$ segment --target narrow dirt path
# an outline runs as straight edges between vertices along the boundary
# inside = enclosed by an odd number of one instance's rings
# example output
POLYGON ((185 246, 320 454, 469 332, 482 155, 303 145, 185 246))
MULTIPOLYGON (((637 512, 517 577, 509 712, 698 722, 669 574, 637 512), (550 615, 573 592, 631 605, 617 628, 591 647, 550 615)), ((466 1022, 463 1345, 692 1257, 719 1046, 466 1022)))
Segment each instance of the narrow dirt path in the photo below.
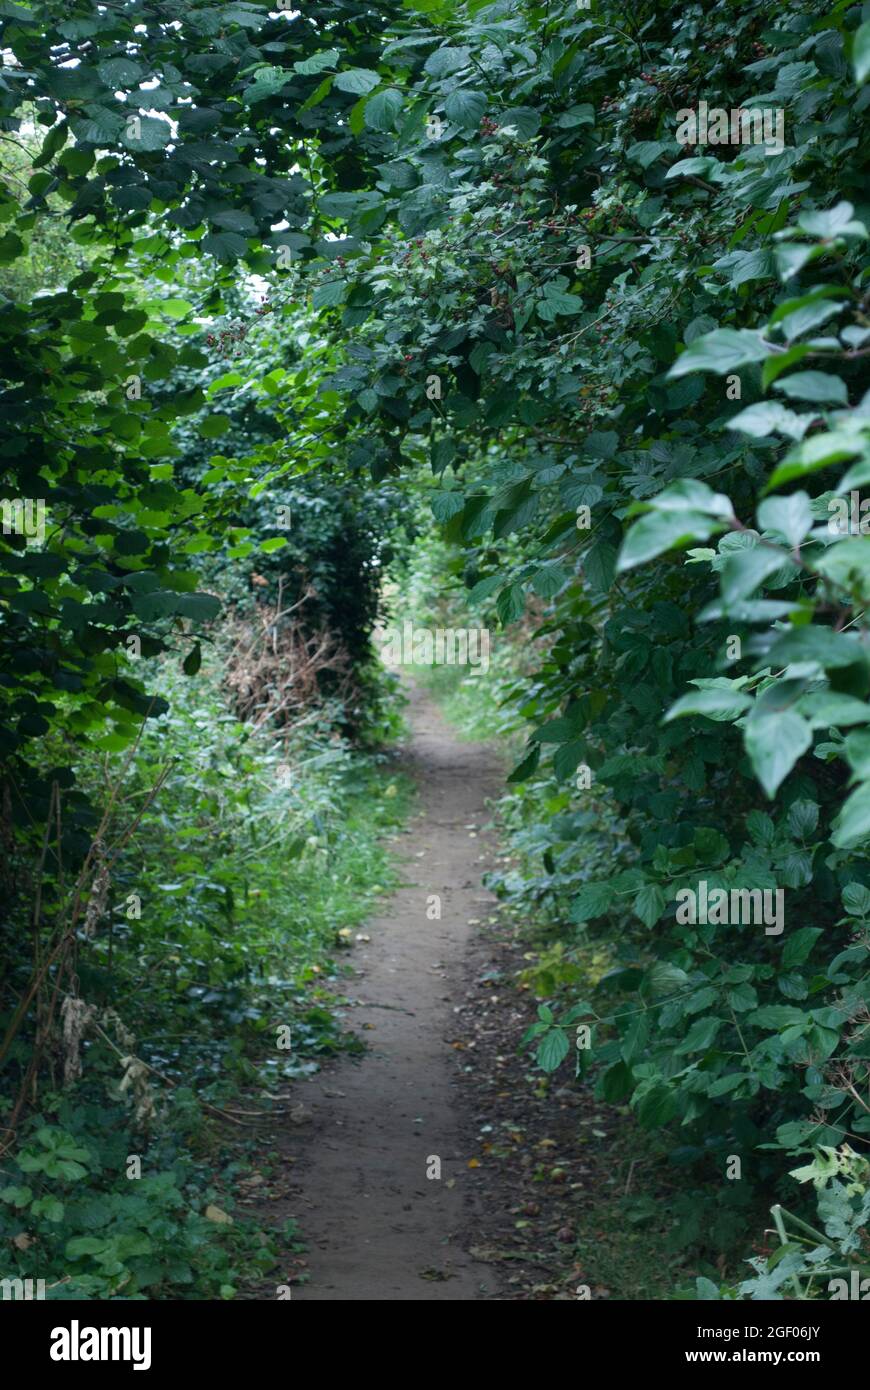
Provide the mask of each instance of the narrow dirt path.
POLYGON ((408 717, 411 733, 401 760, 419 789, 420 811, 400 843, 403 885, 365 929, 371 940, 354 950, 355 977, 344 988, 359 1004, 348 1017, 371 1047, 359 1061, 345 1057, 293 1091, 312 1114, 311 1120, 288 1135, 287 1150, 296 1157, 293 1173, 298 1195, 292 1206, 309 1246, 310 1282, 292 1292, 294 1300, 474 1300, 498 1296, 493 1268, 472 1259, 462 1247, 471 1197, 467 1154, 462 1151, 458 1111, 462 1096, 455 1079, 463 1055, 449 1046, 459 1033, 454 1007, 462 1000, 461 969, 471 921, 484 917, 494 899, 479 886, 487 858, 479 827, 486 817, 485 798, 498 788, 499 774, 494 754, 486 746, 457 741, 424 691, 413 687, 408 717), (433 1157, 441 1160, 441 1179, 426 1177, 433 1157), (428 918, 434 894, 440 897, 440 920, 428 918))

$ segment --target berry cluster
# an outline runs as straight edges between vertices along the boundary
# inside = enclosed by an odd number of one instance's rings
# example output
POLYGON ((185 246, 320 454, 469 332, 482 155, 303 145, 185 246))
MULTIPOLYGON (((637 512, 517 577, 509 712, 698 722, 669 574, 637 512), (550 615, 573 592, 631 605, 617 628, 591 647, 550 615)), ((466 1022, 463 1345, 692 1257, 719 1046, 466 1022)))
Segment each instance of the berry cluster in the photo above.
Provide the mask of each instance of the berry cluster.
MULTIPOLYGON (((217 355, 222 358, 237 357, 241 354, 241 345, 247 336, 248 324, 243 321, 235 321, 218 333, 209 333, 206 337, 206 343, 210 347, 219 349, 217 355)), ((257 317, 261 317, 272 311, 273 306, 264 296, 255 312, 257 317)))
POLYGON ((208 346, 218 348, 218 356, 224 358, 240 356, 241 346, 247 334, 247 326, 241 323, 233 323, 227 328, 222 330, 217 335, 209 333, 205 339, 208 346))

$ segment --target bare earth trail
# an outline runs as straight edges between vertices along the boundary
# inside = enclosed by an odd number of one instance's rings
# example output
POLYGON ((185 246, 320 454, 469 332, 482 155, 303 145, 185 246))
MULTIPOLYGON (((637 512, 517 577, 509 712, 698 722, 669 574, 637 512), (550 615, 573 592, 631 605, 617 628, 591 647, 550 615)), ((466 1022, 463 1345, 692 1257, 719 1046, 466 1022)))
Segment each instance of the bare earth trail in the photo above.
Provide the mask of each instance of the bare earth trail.
POLYGON ((459 1030, 453 1003, 461 1001, 461 970, 471 919, 483 918, 495 900, 481 888, 485 840, 475 833, 486 818, 485 798, 497 790, 501 778, 494 753, 484 745, 460 742, 445 724, 429 695, 414 687, 407 716, 411 731, 401 763, 417 784, 420 810, 399 842, 402 885, 365 929, 371 940, 354 948, 355 977, 341 987, 362 1006, 349 1011, 350 1022, 371 1048, 361 1059, 343 1058, 308 1081, 294 1085, 293 1099, 312 1112, 312 1120, 289 1133, 285 1146, 293 1156, 294 1211, 308 1245, 309 1283, 293 1289, 292 1300, 474 1300, 498 1297, 493 1266, 476 1262, 462 1249, 468 1214, 469 1154, 462 1152, 458 1111, 461 1096, 455 1078, 463 1056, 449 1047, 459 1030), (436 894, 441 898, 441 920, 427 920, 427 899, 436 894), (426 1179, 429 1157, 441 1158, 441 1180, 426 1179))

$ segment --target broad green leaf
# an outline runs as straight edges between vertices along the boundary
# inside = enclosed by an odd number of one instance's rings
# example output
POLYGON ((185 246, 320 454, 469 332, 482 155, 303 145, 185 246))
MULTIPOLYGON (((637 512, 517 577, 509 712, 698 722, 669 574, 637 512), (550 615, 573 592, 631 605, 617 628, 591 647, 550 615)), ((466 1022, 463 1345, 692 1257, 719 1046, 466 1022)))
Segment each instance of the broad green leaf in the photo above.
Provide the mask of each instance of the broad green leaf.
POLYGON ((691 692, 679 698, 668 711, 665 717, 665 722, 681 717, 692 715, 700 715, 721 722, 730 722, 740 717, 752 704, 751 698, 741 691, 730 687, 730 682, 724 682, 722 688, 706 688, 691 692))
POLYGON ((758 523, 764 530, 777 533, 793 548, 799 546, 812 528, 813 519, 809 496, 804 492, 800 491, 783 498, 767 498, 762 501, 758 509, 758 523))
POLYGON ((865 83, 870 73, 870 19, 858 26, 853 38, 852 55, 853 69, 856 83, 860 85, 865 83))
MULTIPOLYGON (((444 523, 463 511, 466 499, 462 492, 454 491, 434 492, 431 497, 431 508, 436 521, 444 523)), ((500 581, 496 580, 496 584, 500 581)))
POLYGON ((839 377, 817 371, 808 371, 794 374, 777 380, 774 389, 783 393, 794 399, 819 403, 846 405, 848 401, 846 385, 839 377))
POLYGON ((433 51, 427 59, 424 65, 424 71, 431 76, 438 78, 457 72, 469 65, 472 50, 468 47, 444 46, 433 51))
POLYGON ((723 523, 705 514, 686 509, 677 511, 655 511, 642 516, 630 529, 620 550, 617 562, 617 572, 623 572, 642 564, 671 549, 699 540, 705 540, 725 527, 723 523))
POLYGON ((785 458, 774 471, 766 490, 771 490, 795 479, 816 472, 833 464, 845 461, 862 453, 869 446, 859 433, 843 428, 818 434, 805 440, 785 458))
POLYGON ((722 375, 733 372, 740 367, 763 361, 771 354, 773 348, 762 339, 761 334, 753 330, 723 328, 704 335, 694 340, 681 354, 668 373, 670 378, 679 377, 695 371, 709 371, 722 375))
POLYGON ((833 822, 831 836, 832 843, 839 849, 851 849, 870 844, 870 782, 864 782, 849 796, 833 822))
POLYGON ((633 911, 647 927, 652 927, 658 920, 666 906, 666 898, 661 886, 653 883, 644 886, 638 893, 633 902, 633 911))
POLYGON ((364 124, 371 129, 384 132, 392 131, 404 104, 402 93, 395 88, 386 88, 375 93, 366 100, 364 111, 364 124))
POLYGON ((785 778, 812 743, 812 734, 809 724, 795 711, 788 709, 770 713, 754 712, 745 729, 744 737, 751 764, 768 798, 772 799, 785 778))
POLYGON ((573 901, 570 914, 572 921, 580 923, 602 915, 608 911, 611 905, 613 894, 612 889, 608 883, 590 883, 583 886, 579 891, 573 901))
POLYGON ((797 440, 802 439, 813 419, 812 415, 799 416, 778 403, 773 401, 754 404, 747 407, 728 422, 728 428, 759 438, 767 437, 774 433, 780 433, 797 440))
POLYGON ((487 110, 488 100, 484 93, 469 88, 458 88, 449 94, 445 103, 445 113, 449 121, 464 128, 477 127, 487 110))
POLYGON ((376 72, 366 69, 353 68, 343 70, 336 74, 333 80, 334 87, 342 91, 360 96, 366 95, 380 85, 380 78, 376 72))
POLYGON ((720 574, 721 591, 724 605, 747 598, 760 586, 765 579, 779 570, 787 560, 786 553, 774 547, 766 545, 758 545, 750 548, 734 551, 726 555, 720 574))
POLYGON ((552 1028, 544 1036, 538 1046, 536 1053, 537 1064, 546 1072, 555 1071, 568 1054, 570 1047, 568 1036, 565 1030, 560 1028, 552 1028))
POLYGON ((294 62, 293 66, 294 71, 302 75, 316 75, 328 68, 334 67, 341 57, 339 50, 335 49, 327 49, 314 54, 308 58, 294 62))

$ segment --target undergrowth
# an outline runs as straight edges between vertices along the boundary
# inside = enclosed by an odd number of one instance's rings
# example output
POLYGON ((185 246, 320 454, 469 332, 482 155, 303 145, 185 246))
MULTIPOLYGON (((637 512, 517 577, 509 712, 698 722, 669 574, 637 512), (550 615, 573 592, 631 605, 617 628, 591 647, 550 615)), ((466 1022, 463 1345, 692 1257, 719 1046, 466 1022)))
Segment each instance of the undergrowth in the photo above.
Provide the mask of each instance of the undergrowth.
MULTIPOLYGON (((140 1299, 230 1298, 276 1263, 275 1240, 296 1240, 295 1227, 264 1234, 251 1219, 231 1214, 240 1143, 256 1149, 256 1117, 276 1123, 276 1091, 287 1078, 316 1069, 324 1056, 363 1044, 338 1030, 332 1010, 352 935, 394 878, 381 838, 401 823, 411 793, 384 753, 359 751, 337 732, 341 709, 315 706, 277 737, 254 733, 229 710, 217 657, 193 684, 164 665, 158 677, 172 711, 148 725, 132 759, 80 767, 81 783, 97 798, 115 781, 115 821, 136 827, 111 869, 103 916, 90 936, 79 932, 76 1007, 64 1015, 63 1053, 51 1057, 51 1079, 30 1096, 17 1147, 0 1157, 0 1235, 5 1251, 0 1277, 44 1279, 47 1298, 140 1299)), ((22 1033, 11 1050, 10 1071, 23 1069, 31 1040, 22 1033)))

